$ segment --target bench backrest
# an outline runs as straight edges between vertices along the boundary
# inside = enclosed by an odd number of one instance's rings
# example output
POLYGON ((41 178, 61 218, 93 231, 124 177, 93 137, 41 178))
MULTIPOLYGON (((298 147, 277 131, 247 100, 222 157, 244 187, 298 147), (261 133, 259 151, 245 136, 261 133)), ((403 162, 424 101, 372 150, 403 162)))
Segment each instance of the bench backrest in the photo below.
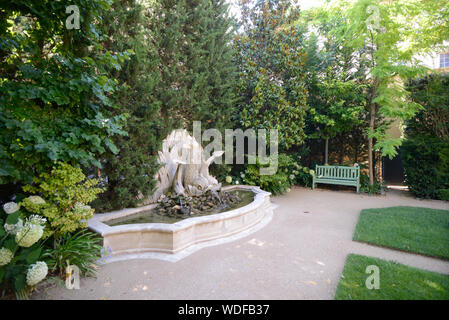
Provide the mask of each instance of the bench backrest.
POLYGON ((353 167, 339 166, 321 165, 323 166, 316 165, 315 176, 319 178, 337 179, 342 180, 357 180, 360 176, 360 167, 358 166, 353 167))

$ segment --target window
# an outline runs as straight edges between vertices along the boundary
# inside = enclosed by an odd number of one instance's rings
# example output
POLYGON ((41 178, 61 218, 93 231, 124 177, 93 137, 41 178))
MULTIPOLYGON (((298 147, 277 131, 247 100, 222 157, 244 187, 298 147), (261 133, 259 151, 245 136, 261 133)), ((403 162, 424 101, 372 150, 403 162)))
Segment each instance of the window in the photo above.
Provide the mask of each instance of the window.
POLYGON ((449 51, 448 53, 440 54, 440 68, 445 68, 449 67, 449 51))

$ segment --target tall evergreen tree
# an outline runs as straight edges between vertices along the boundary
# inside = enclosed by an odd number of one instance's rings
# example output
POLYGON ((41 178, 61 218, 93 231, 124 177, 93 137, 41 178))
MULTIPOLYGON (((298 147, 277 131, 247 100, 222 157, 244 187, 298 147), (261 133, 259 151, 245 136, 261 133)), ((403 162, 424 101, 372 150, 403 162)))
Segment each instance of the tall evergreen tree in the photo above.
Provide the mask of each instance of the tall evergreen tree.
POLYGON ((110 152, 104 159, 102 174, 107 185, 107 192, 103 194, 98 207, 103 210, 133 206, 150 195, 155 185, 154 176, 158 168, 156 159, 161 140, 174 128, 184 127, 191 130, 192 121, 203 121, 203 129, 214 127, 221 129, 227 127, 231 118, 234 95, 233 91, 235 78, 234 68, 232 62, 233 50, 231 44, 233 21, 227 16, 227 6, 223 0, 170 0, 158 1, 114 0, 111 11, 102 19, 108 36, 103 45, 111 51, 133 50, 135 54, 125 65, 120 72, 113 72, 120 84, 119 100, 120 110, 129 114, 127 125, 128 136, 117 138, 115 142, 120 150, 117 156, 110 152))
POLYGON ((239 82, 237 88, 239 94, 238 117, 240 124, 243 128, 272 129, 277 129, 279 136, 279 147, 281 151, 285 151, 293 147, 301 145, 305 140, 304 127, 304 119, 307 106, 307 91, 305 77, 306 54, 303 48, 304 39, 303 28, 292 23, 297 19, 299 11, 287 0, 273 0, 267 1, 259 0, 252 2, 243 0, 239 2, 241 14, 239 33, 235 38, 235 46, 238 53, 235 60, 239 70, 239 82))
POLYGON ((153 177, 157 170, 156 156, 160 141, 166 129, 159 116, 160 104, 153 96, 153 92, 159 81, 157 62, 152 60, 153 52, 151 45, 147 39, 151 36, 152 31, 146 27, 148 19, 145 13, 146 9, 138 0, 114 0, 111 10, 103 18, 103 23, 107 37, 104 42, 104 47, 111 51, 132 50, 134 54, 126 63, 120 71, 111 70, 112 76, 119 81, 120 88, 117 98, 117 103, 120 107, 116 112, 129 114, 126 129, 129 135, 115 138, 115 143, 119 149, 119 154, 108 153, 103 159, 103 167, 102 176, 108 190, 100 196, 99 201, 96 205, 98 210, 107 210, 136 205, 139 199, 150 194, 155 184, 153 177))
POLYGON ((232 62, 233 50, 231 43, 234 24, 233 20, 228 16, 228 4, 223 0, 163 0, 156 3, 151 11, 151 24, 147 27, 154 31, 153 37, 149 38, 156 51, 156 57, 159 63, 159 71, 161 75, 161 82, 155 90, 155 94, 162 105, 162 115, 165 122, 180 125, 190 130, 193 121, 203 121, 203 129, 207 127, 223 128, 229 125, 232 113, 232 109, 235 99, 233 90, 235 82, 235 68, 232 62))

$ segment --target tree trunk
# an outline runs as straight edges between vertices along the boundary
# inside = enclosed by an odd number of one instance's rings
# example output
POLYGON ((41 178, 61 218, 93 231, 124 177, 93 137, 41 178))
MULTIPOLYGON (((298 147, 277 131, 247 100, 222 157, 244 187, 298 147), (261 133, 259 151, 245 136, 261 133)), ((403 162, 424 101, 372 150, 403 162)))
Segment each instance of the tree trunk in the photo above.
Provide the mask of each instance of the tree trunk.
POLYGON ((329 138, 326 138, 325 141, 325 164, 328 164, 328 144, 329 138))
MULTIPOLYGON (((373 138, 369 136, 368 141, 368 153, 369 173, 369 182, 371 186, 374 184, 374 179, 373 172, 374 174, 373 165, 373 138)), ((375 108, 375 104, 371 103, 370 112, 370 133, 374 131, 375 108)))
MULTIPOLYGON (((371 135, 374 131, 375 127, 376 107, 375 103, 372 101, 375 99, 379 83, 379 79, 375 78, 373 86, 373 88, 370 105, 370 121, 369 130, 370 130, 369 134, 371 135)), ((368 141, 368 154, 369 176, 369 182, 371 186, 374 185, 374 181, 373 150, 373 138, 369 136, 368 141)))
MULTIPOLYGON (((359 149, 358 150, 359 144, 359 143, 358 139, 354 139, 353 141, 354 145, 354 163, 358 163, 359 149)), ((355 136, 354 134, 353 136, 355 136)))

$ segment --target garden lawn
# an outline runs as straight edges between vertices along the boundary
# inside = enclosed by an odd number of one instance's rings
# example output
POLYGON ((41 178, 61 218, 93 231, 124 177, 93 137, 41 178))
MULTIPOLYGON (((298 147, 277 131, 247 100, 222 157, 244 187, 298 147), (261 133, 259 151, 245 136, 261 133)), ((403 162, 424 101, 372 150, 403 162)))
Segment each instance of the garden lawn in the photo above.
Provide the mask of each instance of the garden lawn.
POLYGON ((415 268, 393 262, 352 254, 347 256, 343 272, 343 275, 338 285, 335 296, 335 300, 449 300, 449 276, 415 268), (365 283, 368 277, 374 273, 366 273, 366 268, 371 265, 379 266, 379 289, 368 289, 365 283))
POLYGON ((405 207, 396 207, 369 209, 362 210, 354 233, 353 240, 406 251, 445 259, 449 259, 449 211, 415 207, 405 207))

